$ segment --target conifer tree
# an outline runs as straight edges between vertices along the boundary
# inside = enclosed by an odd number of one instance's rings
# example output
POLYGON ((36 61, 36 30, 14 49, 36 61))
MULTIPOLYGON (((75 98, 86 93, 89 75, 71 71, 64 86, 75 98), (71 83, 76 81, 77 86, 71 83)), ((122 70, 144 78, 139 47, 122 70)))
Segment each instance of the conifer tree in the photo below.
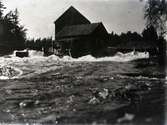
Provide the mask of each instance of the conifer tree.
POLYGON ((1 0, 0 1, 0 20, 2 20, 3 16, 3 12, 5 8, 6 10, 6 8, 3 4, 1 0))

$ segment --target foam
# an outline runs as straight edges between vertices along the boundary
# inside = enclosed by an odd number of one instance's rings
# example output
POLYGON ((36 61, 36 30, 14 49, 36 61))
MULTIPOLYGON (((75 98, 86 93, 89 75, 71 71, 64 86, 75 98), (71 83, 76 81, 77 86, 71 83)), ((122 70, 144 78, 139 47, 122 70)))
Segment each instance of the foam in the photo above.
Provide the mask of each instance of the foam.
MULTIPOLYGON (((17 72, 20 74, 11 78, 18 78, 23 74, 23 70, 28 70, 33 71, 33 72, 38 74, 51 70, 58 68, 59 67, 55 64, 59 64, 62 62, 101 62, 108 61, 125 62, 143 58, 149 58, 149 53, 132 52, 124 54, 119 52, 114 56, 110 57, 108 57, 96 58, 91 55, 87 55, 82 57, 77 58, 73 58, 69 56, 65 56, 61 58, 55 55, 53 55, 46 57, 43 56, 43 52, 31 50, 29 50, 29 57, 20 58, 15 56, 16 52, 17 51, 12 52, 14 53, 8 56, 0 57, 0 67, 10 67, 17 72)), ((11 79, 7 76, 0 76, 0 79, 11 79)), ((25 51, 27 50, 22 50, 25 51)))

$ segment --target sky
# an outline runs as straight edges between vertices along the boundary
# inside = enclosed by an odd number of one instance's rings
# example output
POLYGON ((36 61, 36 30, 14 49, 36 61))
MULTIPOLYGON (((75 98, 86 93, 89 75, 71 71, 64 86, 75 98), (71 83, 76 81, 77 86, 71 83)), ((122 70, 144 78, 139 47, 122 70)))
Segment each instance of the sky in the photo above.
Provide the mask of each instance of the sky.
POLYGON ((113 32, 118 33, 130 31, 135 31, 139 33, 141 33, 143 30, 145 26, 144 13, 144 9, 145 1, 137 0, 2 0, 3 4, 7 7, 6 12, 10 10, 14 10, 16 7, 18 10, 21 24, 24 25, 27 30, 27 37, 30 38, 35 38, 53 37, 54 39, 54 24, 53 22, 67 9, 71 6, 73 6, 78 10, 87 18, 93 23, 96 22, 103 22, 104 25, 109 33, 113 32))

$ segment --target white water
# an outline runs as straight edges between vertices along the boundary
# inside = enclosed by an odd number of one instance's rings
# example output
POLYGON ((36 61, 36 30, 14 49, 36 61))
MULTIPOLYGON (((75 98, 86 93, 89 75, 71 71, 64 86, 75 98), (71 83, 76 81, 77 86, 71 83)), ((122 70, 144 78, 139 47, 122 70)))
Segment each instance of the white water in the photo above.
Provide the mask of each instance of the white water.
POLYGON ((143 53, 136 52, 138 53, 132 52, 124 54, 119 52, 114 56, 112 57, 107 57, 97 58, 93 57, 90 55, 84 56, 77 59, 74 59, 74 61, 85 61, 96 62, 105 61, 109 61, 124 62, 131 61, 133 60, 145 58, 149 58, 149 54, 148 52, 146 53, 143 52, 143 53))
POLYGON ((20 58, 15 56, 16 51, 11 55, 3 57, 0 57, 0 70, 1 74, 0 75, 0 79, 8 79, 19 78, 26 73, 28 77, 34 74, 38 74, 43 73, 47 71, 53 70, 61 66, 65 62, 93 62, 108 61, 125 62, 143 58, 149 58, 149 53, 141 53, 137 52, 137 53, 132 52, 124 54, 119 52, 114 56, 112 57, 110 57, 96 58, 90 55, 85 56, 77 58, 73 58, 69 56, 65 56, 62 58, 59 57, 55 55, 52 55, 48 57, 44 57, 42 52, 31 50, 29 50, 29 57, 20 58), (16 73, 16 75, 12 75, 15 73, 16 73))

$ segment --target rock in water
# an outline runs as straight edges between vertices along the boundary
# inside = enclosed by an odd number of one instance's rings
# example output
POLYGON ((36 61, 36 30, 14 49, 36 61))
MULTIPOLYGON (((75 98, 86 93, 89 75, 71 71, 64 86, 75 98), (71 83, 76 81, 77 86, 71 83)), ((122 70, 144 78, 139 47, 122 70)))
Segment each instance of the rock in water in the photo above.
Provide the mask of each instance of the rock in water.
POLYGON ((103 99, 106 99, 107 98, 109 94, 108 89, 105 89, 104 87, 103 91, 99 92, 99 96, 103 99))
POLYGON ((127 113, 125 113, 125 115, 117 120, 118 123, 127 122, 129 122, 133 120, 135 116, 135 115, 127 113))
POLYGON ((100 100, 98 98, 94 97, 91 99, 90 98, 89 104, 95 105, 93 104, 99 104, 100 102, 100 100))
POLYGON ((16 68, 9 66, 4 66, 0 67, 0 79, 2 80, 15 78, 23 73, 22 72, 22 71, 16 68))
POLYGON ((16 56, 19 57, 23 58, 24 57, 28 57, 29 55, 29 53, 27 52, 16 52, 16 56))

